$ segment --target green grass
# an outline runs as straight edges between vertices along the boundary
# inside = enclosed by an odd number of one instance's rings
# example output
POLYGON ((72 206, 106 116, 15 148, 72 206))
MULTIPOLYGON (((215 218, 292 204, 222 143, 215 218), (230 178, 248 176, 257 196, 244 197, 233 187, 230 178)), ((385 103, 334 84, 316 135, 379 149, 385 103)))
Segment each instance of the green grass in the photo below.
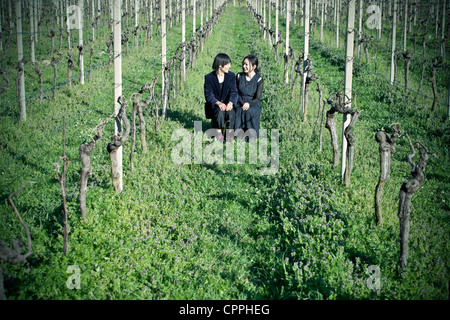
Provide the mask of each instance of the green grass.
MULTIPOLYGON (((290 89, 281 82, 283 65, 276 65, 270 45, 260 37, 260 32, 246 8, 229 6, 214 29, 193 69, 189 71, 184 88, 170 104, 167 121, 160 122, 157 135, 152 129, 153 116, 150 109, 146 112, 148 153, 142 155, 138 134, 132 174, 129 169, 130 142, 124 146, 124 191, 116 195, 110 181, 110 169, 106 146, 113 129, 111 122, 105 129, 105 134, 92 153, 93 176, 89 180, 87 199, 88 216, 81 222, 78 204, 78 184, 80 165, 77 153, 78 147, 102 117, 108 115, 111 108, 109 93, 101 98, 113 74, 105 68, 93 74, 94 78, 85 88, 77 85, 71 94, 61 89, 59 103, 50 102, 33 109, 27 124, 16 124, 13 117, 1 119, 2 194, 6 196, 28 179, 35 179, 40 183, 25 188, 14 200, 30 228, 33 242, 33 254, 25 265, 13 266, 0 262, 4 271, 6 294, 9 299, 448 299, 448 205, 445 201, 449 191, 447 169, 448 155, 440 153, 440 160, 429 159, 424 186, 413 198, 409 265, 406 271, 398 270, 399 238, 397 212, 399 187, 409 176, 409 166, 404 159, 410 150, 405 140, 399 140, 393 157, 391 174, 384 190, 383 204, 384 226, 377 227, 374 220, 373 195, 378 178, 378 146, 374 138, 375 132, 387 121, 377 109, 377 97, 385 88, 371 85, 370 77, 362 73, 357 79, 371 104, 357 103, 363 113, 355 128, 358 140, 351 186, 346 188, 341 183, 339 170, 331 167, 332 153, 328 131, 324 130, 324 149, 318 152, 318 142, 311 140, 317 106, 317 93, 311 89, 308 123, 302 123, 297 90, 292 100, 290 89), (265 81, 263 102, 262 128, 280 130, 280 163, 276 175, 260 175, 261 164, 198 164, 176 165, 171 161, 171 151, 178 142, 171 139, 174 131, 183 127, 193 133, 194 121, 203 121, 203 131, 210 127, 203 114, 203 76, 210 71, 214 56, 220 52, 227 52, 233 61, 231 71, 239 73, 241 58, 248 54, 257 54, 265 81), (71 161, 68 174, 67 187, 70 230, 68 255, 63 254, 61 194, 51 167, 61 153, 61 132, 52 133, 61 126, 61 117, 68 114, 72 120, 68 126, 67 143, 71 161), (66 287, 69 265, 78 265, 81 271, 81 289, 72 291, 66 287), (381 287, 379 293, 367 287, 370 265, 378 266, 381 273, 381 287), (17 156, 37 144, 38 148, 22 157, 17 156)), ((448 138, 418 125, 421 118, 409 110, 408 98, 400 99, 400 93, 392 89, 391 94, 399 109, 393 114, 435 145, 447 151, 448 138)), ((142 59, 157 59, 158 44, 150 44, 147 48, 124 59, 125 79, 139 72, 136 88, 153 77, 153 70, 142 65, 142 59)), ((318 46, 310 48, 314 63, 322 81, 336 85, 343 77, 343 71, 318 46)), ((5 198, 0 209, 1 240, 7 242, 24 234, 5 198)), ((169 36, 171 49, 176 47, 177 26, 169 36)), ((435 121, 436 130, 448 130, 448 124, 435 121)), ((123 90, 131 95, 133 85, 130 81, 123 90)))

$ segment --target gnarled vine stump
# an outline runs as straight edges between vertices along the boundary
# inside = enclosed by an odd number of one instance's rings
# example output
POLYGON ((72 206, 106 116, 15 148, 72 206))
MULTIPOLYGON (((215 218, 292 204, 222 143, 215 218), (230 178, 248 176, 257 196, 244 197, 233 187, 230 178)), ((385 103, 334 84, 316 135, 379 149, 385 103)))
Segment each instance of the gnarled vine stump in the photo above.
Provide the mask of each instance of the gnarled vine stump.
POLYGON ((309 55, 306 64, 305 69, 302 74, 302 77, 304 77, 306 71, 306 78, 304 82, 302 80, 302 98, 304 102, 303 107, 303 121, 305 122, 307 121, 308 107, 308 98, 309 88, 310 84, 320 78, 318 76, 314 71, 314 68, 312 64, 312 60, 309 55))
POLYGON ((122 120, 125 126, 125 131, 123 134, 123 127, 118 134, 111 137, 111 142, 108 144, 107 149, 110 157, 112 174, 112 183, 117 193, 121 193, 122 189, 120 185, 120 181, 121 173, 118 161, 117 152, 119 149, 125 142, 127 140, 130 133, 130 124, 126 116, 127 103, 123 99, 121 96, 117 101, 121 104, 121 108, 118 117, 116 117, 116 121, 119 122, 122 120))
POLYGON ((407 158, 412 168, 411 173, 412 177, 402 184, 399 195, 399 204, 398 215, 400 226, 400 267, 404 269, 407 266, 409 250, 409 234, 410 226, 411 202, 413 194, 418 191, 425 178, 424 173, 428 158, 428 149, 420 142, 415 142, 415 147, 419 149, 420 155, 420 159, 416 165, 412 160, 415 155, 415 149, 408 135, 407 137, 410 143, 411 153, 407 158))
POLYGON ((432 84, 433 95, 434 97, 431 109, 431 111, 434 111, 436 109, 438 101, 438 96, 436 80, 436 75, 437 69, 441 67, 443 63, 443 62, 442 58, 438 59, 437 58, 433 60, 432 69, 430 73, 431 78, 430 79, 431 84, 432 84))
POLYGON ((299 77, 299 75, 301 79, 303 75, 303 61, 304 53, 302 52, 299 57, 294 66, 295 75, 292 79, 291 86, 291 97, 293 97, 294 93, 294 88, 299 77))
POLYGON ((385 131, 380 130, 376 133, 375 138, 379 144, 380 162, 380 175, 379 180, 375 189, 375 204, 374 202, 376 221, 377 225, 382 225, 383 222, 381 206, 382 208, 382 197, 384 186, 388 178, 390 171, 391 156, 395 151, 395 142, 399 136, 399 131, 398 127, 393 125, 390 126, 394 128, 394 131, 390 138, 385 131))
POLYGON ((350 123, 344 131, 344 135, 347 141, 346 163, 344 175, 344 184, 349 187, 350 184, 350 178, 353 167, 354 158, 355 140, 355 134, 353 131, 353 129, 358 118, 359 118, 360 112, 349 112, 347 113, 352 114, 352 118, 350 123))
POLYGON ((279 57, 278 48, 279 44, 283 43, 283 40, 280 38, 278 41, 273 44, 274 51, 274 55, 276 63, 279 64, 279 57))
POLYGON ((336 124, 334 120, 336 112, 352 115, 356 113, 350 108, 344 108, 350 101, 345 102, 341 101, 343 100, 340 93, 338 93, 333 97, 328 98, 327 103, 331 105, 331 107, 326 113, 326 122, 325 126, 330 132, 333 151, 333 166, 337 168, 339 161, 339 153, 338 140, 336 128, 336 124), (337 102, 333 101, 338 98, 337 102))
POLYGON ((79 198, 81 217, 82 219, 86 216, 87 212, 86 202, 87 186, 88 179, 92 174, 92 168, 90 164, 90 156, 97 142, 101 139, 103 127, 101 122, 97 127, 97 134, 93 137, 92 141, 82 144, 79 149, 79 153, 81 161, 82 166, 80 178, 80 189, 79 198))
POLYGON ((52 57, 51 64, 53 68, 54 72, 53 90, 53 98, 54 100, 56 95, 57 77, 57 65, 63 56, 62 53, 58 58, 52 57))
POLYGON ((134 95, 132 115, 132 120, 131 129, 132 133, 131 136, 132 140, 131 141, 130 164, 130 169, 132 173, 134 168, 133 161, 133 155, 135 147, 136 135, 136 114, 138 114, 140 123, 140 135, 142 151, 143 153, 147 153, 146 131, 145 126, 145 118, 143 114, 143 109, 148 106, 151 101, 153 97, 153 92, 157 77, 155 77, 151 84, 144 84, 141 89, 138 93, 134 95), (142 95, 145 91, 149 91, 150 95, 149 98, 142 103, 140 101, 142 95))
POLYGON ((333 166, 336 167, 338 166, 339 156, 339 150, 337 133, 336 128, 336 124, 334 119, 336 114, 336 110, 332 108, 326 112, 326 119, 325 128, 326 128, 330 131, 332 148, 333 150, 333 166))
POLYGON ((39 90, 39 103, 41 104, 43 100, 43 81, 42 72, 39 67, 37 62, 35 65, 35 71, 37 74, 39 78, 40 87, 39 90))

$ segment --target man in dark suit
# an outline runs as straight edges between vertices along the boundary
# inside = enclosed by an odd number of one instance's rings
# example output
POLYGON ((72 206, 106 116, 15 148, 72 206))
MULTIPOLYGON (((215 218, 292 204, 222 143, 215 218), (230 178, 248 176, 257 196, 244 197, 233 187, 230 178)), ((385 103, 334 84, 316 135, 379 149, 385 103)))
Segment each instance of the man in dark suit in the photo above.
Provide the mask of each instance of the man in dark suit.
POLYGON ((227 141, 232 141, 234 134, 235 112, 234 106, 237 104, 238 98, 235 75, 234 73, 229 71, 231 64, 231 60, 229 56, 223 53, 219 53, 215 58, 212 66, 214 70, 205 76, 204 89, 205 101, 205 113, 207 118, 212 120, 212 128, 217 129, 217 138, 219 142, 224 142, 224 134, 226 133, 227 141))

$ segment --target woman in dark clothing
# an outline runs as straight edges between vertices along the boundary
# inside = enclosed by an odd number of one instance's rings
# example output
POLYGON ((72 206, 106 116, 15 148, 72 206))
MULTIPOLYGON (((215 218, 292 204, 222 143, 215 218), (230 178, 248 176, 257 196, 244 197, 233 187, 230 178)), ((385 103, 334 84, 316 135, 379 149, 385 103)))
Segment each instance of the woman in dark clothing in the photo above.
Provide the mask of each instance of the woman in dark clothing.
POLYGON ((242 134, 242 130, 246 132, 248 129, 253 129, 249 131, 251 138, 259 138, 260 121, 261 111, 261 99, 263 90, 264 82, 263 78, 259 75, 258 60, 256 56, 250 55, 243 59, 243 65, 242 63, 243 72, 237 74, 237 88, 239 97, 236 108, 235 135, 237 136, 242 134))
POLYGON ((226 133, 227 141, 231 141, 234 137, 235 115, 235 105, 237 104, 238 96, 236 86, 235 74, 229 71, 231 64, 231 60, 228 55, 221 53, 216 56, 212 68, 215 70, 205 76, 204 89, 205 101, 206 99, 205 108, 206 117, 212 119, 212 128, 217 129, 218 134, 217 138, 219 142, 224 142, 224 134, 226 133))

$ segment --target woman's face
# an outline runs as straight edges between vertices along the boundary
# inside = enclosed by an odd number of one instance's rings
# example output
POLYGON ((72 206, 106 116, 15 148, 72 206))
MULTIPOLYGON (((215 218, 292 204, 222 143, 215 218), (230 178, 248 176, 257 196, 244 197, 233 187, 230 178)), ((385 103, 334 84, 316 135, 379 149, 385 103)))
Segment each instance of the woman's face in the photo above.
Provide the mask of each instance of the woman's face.
POLYGON ((231 68, 231 63, 229 63, 223 66, 219 66, 219 69, 224 73, 228 73, 230 68, 231 68))
POLYGON ((245 59, 242 66, 243 70, 244 73, 248 73, 255 70, 256 66, 253 66, 248 59, 245 59))

